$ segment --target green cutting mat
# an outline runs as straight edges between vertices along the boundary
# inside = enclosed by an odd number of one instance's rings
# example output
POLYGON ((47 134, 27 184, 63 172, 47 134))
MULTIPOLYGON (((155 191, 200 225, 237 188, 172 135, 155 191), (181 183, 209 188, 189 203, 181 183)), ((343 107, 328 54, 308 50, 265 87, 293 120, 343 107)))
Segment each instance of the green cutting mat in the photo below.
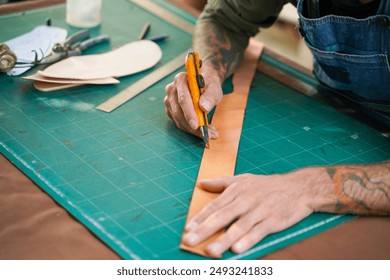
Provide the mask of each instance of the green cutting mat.
MULTIPOLYGON (((121 256, 126 259, 204 259, 199 256, 180 250, 179 244, 203 150, 202 142, 176 129, 165 115, 163 102, 165 85, 173 79, 174 73, 111 113, 105 113, 94 108, 150 71, 120 79, 120 85, 88 86, 48 93, 43 93, 33 89, 31 82, 16 77, 0 76, 0 151, 52 197, 121 256)), ((315 164, 377 162, 390 158, 390 142, 378 132, 257 72, 252 87, 246 113, 237 163, 236 173, 248 172, 262 174, 284 172, 315 164)), ((111 45, 94 47, 87 53, 98 53, 136 39, 145 22, 150 21, 152 25, 150 36, 167 34, 171 37, 166 42, 160 43, 163 53, 162 63, 168 62, 191 45, 191 36, 125 0, 117 0, 113 6, 111 1, 104 1, 103 25, 92 30, 94 34, 107 34, 111 36, 111 45)), ((225 253, 222 258, 253 259, 298 241, 353 218, 354 217, 316 213, 285 231, 268 236, 247 253, 240 255, 225 253)), ((54 25, 68 28, 71 34, 77 29, 68 27, 64 22, 65 12, 64 6, 56 6, 51 8, 0 17, 1 34, 0 41, 5 41, 30 30, 50 17, 54 25)), ((224 86, 225 92, 230 92, 231 86, 228 80, 224 86)), ((193 18, 181 12, 183 17, 192 22, 193 18)), ((164 1, 155 1, 165 6, 164 1)))

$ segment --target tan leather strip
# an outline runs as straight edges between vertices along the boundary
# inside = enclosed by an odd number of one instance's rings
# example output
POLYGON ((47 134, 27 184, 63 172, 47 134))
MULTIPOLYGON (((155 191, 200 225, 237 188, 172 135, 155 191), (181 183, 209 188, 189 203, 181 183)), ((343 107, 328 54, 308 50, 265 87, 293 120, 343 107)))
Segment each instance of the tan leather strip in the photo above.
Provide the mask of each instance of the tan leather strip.
MULTIPOLYGON (((233 92, 224 96, 222 101, 217 107, 213 116, 212 123, 218 130, 219 134, 219 138, 210 142, 210 149, 205 149, 201 163, 187 218, 187 222, 203 208, 207 204, 213 200, 218 194, 207 192, 200 188, 198 182, 203 179, 216 178, 222 176, 230 176, 234 175, 236 161, 243 120, 250 87, 263 46, 260 42, 251 39, 249 44, 245 52, 243 62, 233 76, 233 92)), ((205 256, 209 256, 205 250, 206 246, 212 241, 216 239, 223 231, 222 230, 197 246, 190 247, 181 242, 180 248, 195 253, 205 256)))

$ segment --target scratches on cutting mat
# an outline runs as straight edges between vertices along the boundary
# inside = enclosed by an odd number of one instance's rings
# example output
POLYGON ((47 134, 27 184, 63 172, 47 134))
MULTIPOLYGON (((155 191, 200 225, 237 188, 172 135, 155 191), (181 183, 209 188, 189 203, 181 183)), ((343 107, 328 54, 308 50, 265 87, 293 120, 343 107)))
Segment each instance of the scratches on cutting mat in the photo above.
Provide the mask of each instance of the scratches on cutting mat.
POLYGON ((70 148, 70 149, 74 147, 73 146, 72 141, 66 140, 63 141, 63 142, 66 146, 70 148))
POLYGON ((140 220, 143 215, 145 211, 146 210, 142 210, 142 211, 135 215, 131 220, 131 221, 135 222, 139 220, 140 220))
POLYGON ((359 137, 360 136, 356 133, 350 136, 350 137, 355 140, 357 140, 359 137))
POLYGON ((94 104, 78 101, 72 101, 64 99, 54 98, 40 97, 39 100, 43 102, 41 103, 57 109, 71 109, 75 111, 86 112, 91 112, 95 110, 94 108, 95 106, 94 104))

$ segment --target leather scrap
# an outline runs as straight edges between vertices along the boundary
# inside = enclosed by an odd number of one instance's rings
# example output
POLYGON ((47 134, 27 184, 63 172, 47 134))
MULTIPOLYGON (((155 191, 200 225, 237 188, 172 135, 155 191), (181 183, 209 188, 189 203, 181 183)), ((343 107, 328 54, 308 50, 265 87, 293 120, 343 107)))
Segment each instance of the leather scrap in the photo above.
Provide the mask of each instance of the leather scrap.
POLYGON ((31 75, 22 77, 23 79, 37 81, 49 83, 62 84, 114 84, 118 84, 119 82, 120 81, 112 77, 110 77, 99 79, 90 79, 86 80, 72 79, 52 78, 47 77, 40 74, 41 72, 42 71, 38 71, 38 72, 31 75))
POLYGON ((75 79, 71 79, 49 78, 44 76, 40 74, 41 70, 36 73, 28 76, 21 77, 24 79, 34 81, 33 85, 36 89, 41 91, 46 92, 64 89, 83 85, 90 84, 94 84, 98 85, 103 84, 116 84, 120 81, 112 77, 100 79, 81 80, 75 79))
MULTIPOLYGON (((256 70, 258 60, 263 49, 263 44, 252 38, 245 52, 243 61, 233 77, 233 92, 224 96, 222 101, 216 108, 212 121, 212 125, 218 129, 219 134, 219 138, 212 141, 210 149, 204 149, 203 155, 187 218, 187 223, 206 205, 218 196, 218 194, 208 192, 200 188, 198 181, 205 179, 216 178, 222 176, 230 176, 234 175, 237 155, 239 143, 245 111, 251 83, 256 70)), ((196 246, 191 247, 181 242, 180 248, 204 256, 210 257, 205 250, 206 246, 222 234, 222 230, 196 246)))
POLYGON ((51 78, 88 80, 93 79, 99 79, 111 77, 121 77, 137 73, 150 68, 157 64, 161 60, 162 52, 159 46, 155 42, 148 40, 141 40, 129 43, 116 49, 102 54, 86 55, 69 57, 49 66, 43 71, 39 73, 46 77, 51 78))

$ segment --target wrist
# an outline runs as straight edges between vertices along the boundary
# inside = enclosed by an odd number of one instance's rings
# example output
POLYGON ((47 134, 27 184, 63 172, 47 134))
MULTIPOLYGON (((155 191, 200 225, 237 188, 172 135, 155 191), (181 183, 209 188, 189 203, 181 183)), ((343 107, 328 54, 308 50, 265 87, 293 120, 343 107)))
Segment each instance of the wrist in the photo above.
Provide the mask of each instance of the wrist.
POLYGON ((291 178, 287 178, 294 181, 297 187, 302 189, 302 198, 305 204, 311 209, 315 212, 334 212, 338 199, 333 187, 333 183, 331 179, 328 174, 326 167, 308 167, 290 173, 291 178))
POLYGON ((211 63, 207 63, 205 60, 201 69, 201 72, 205 80, 206 84, 209 83, 215 84, 219 86, 222 86, 224 79, 222 72, 220 69, 216 69, 214 65, 211 63))

